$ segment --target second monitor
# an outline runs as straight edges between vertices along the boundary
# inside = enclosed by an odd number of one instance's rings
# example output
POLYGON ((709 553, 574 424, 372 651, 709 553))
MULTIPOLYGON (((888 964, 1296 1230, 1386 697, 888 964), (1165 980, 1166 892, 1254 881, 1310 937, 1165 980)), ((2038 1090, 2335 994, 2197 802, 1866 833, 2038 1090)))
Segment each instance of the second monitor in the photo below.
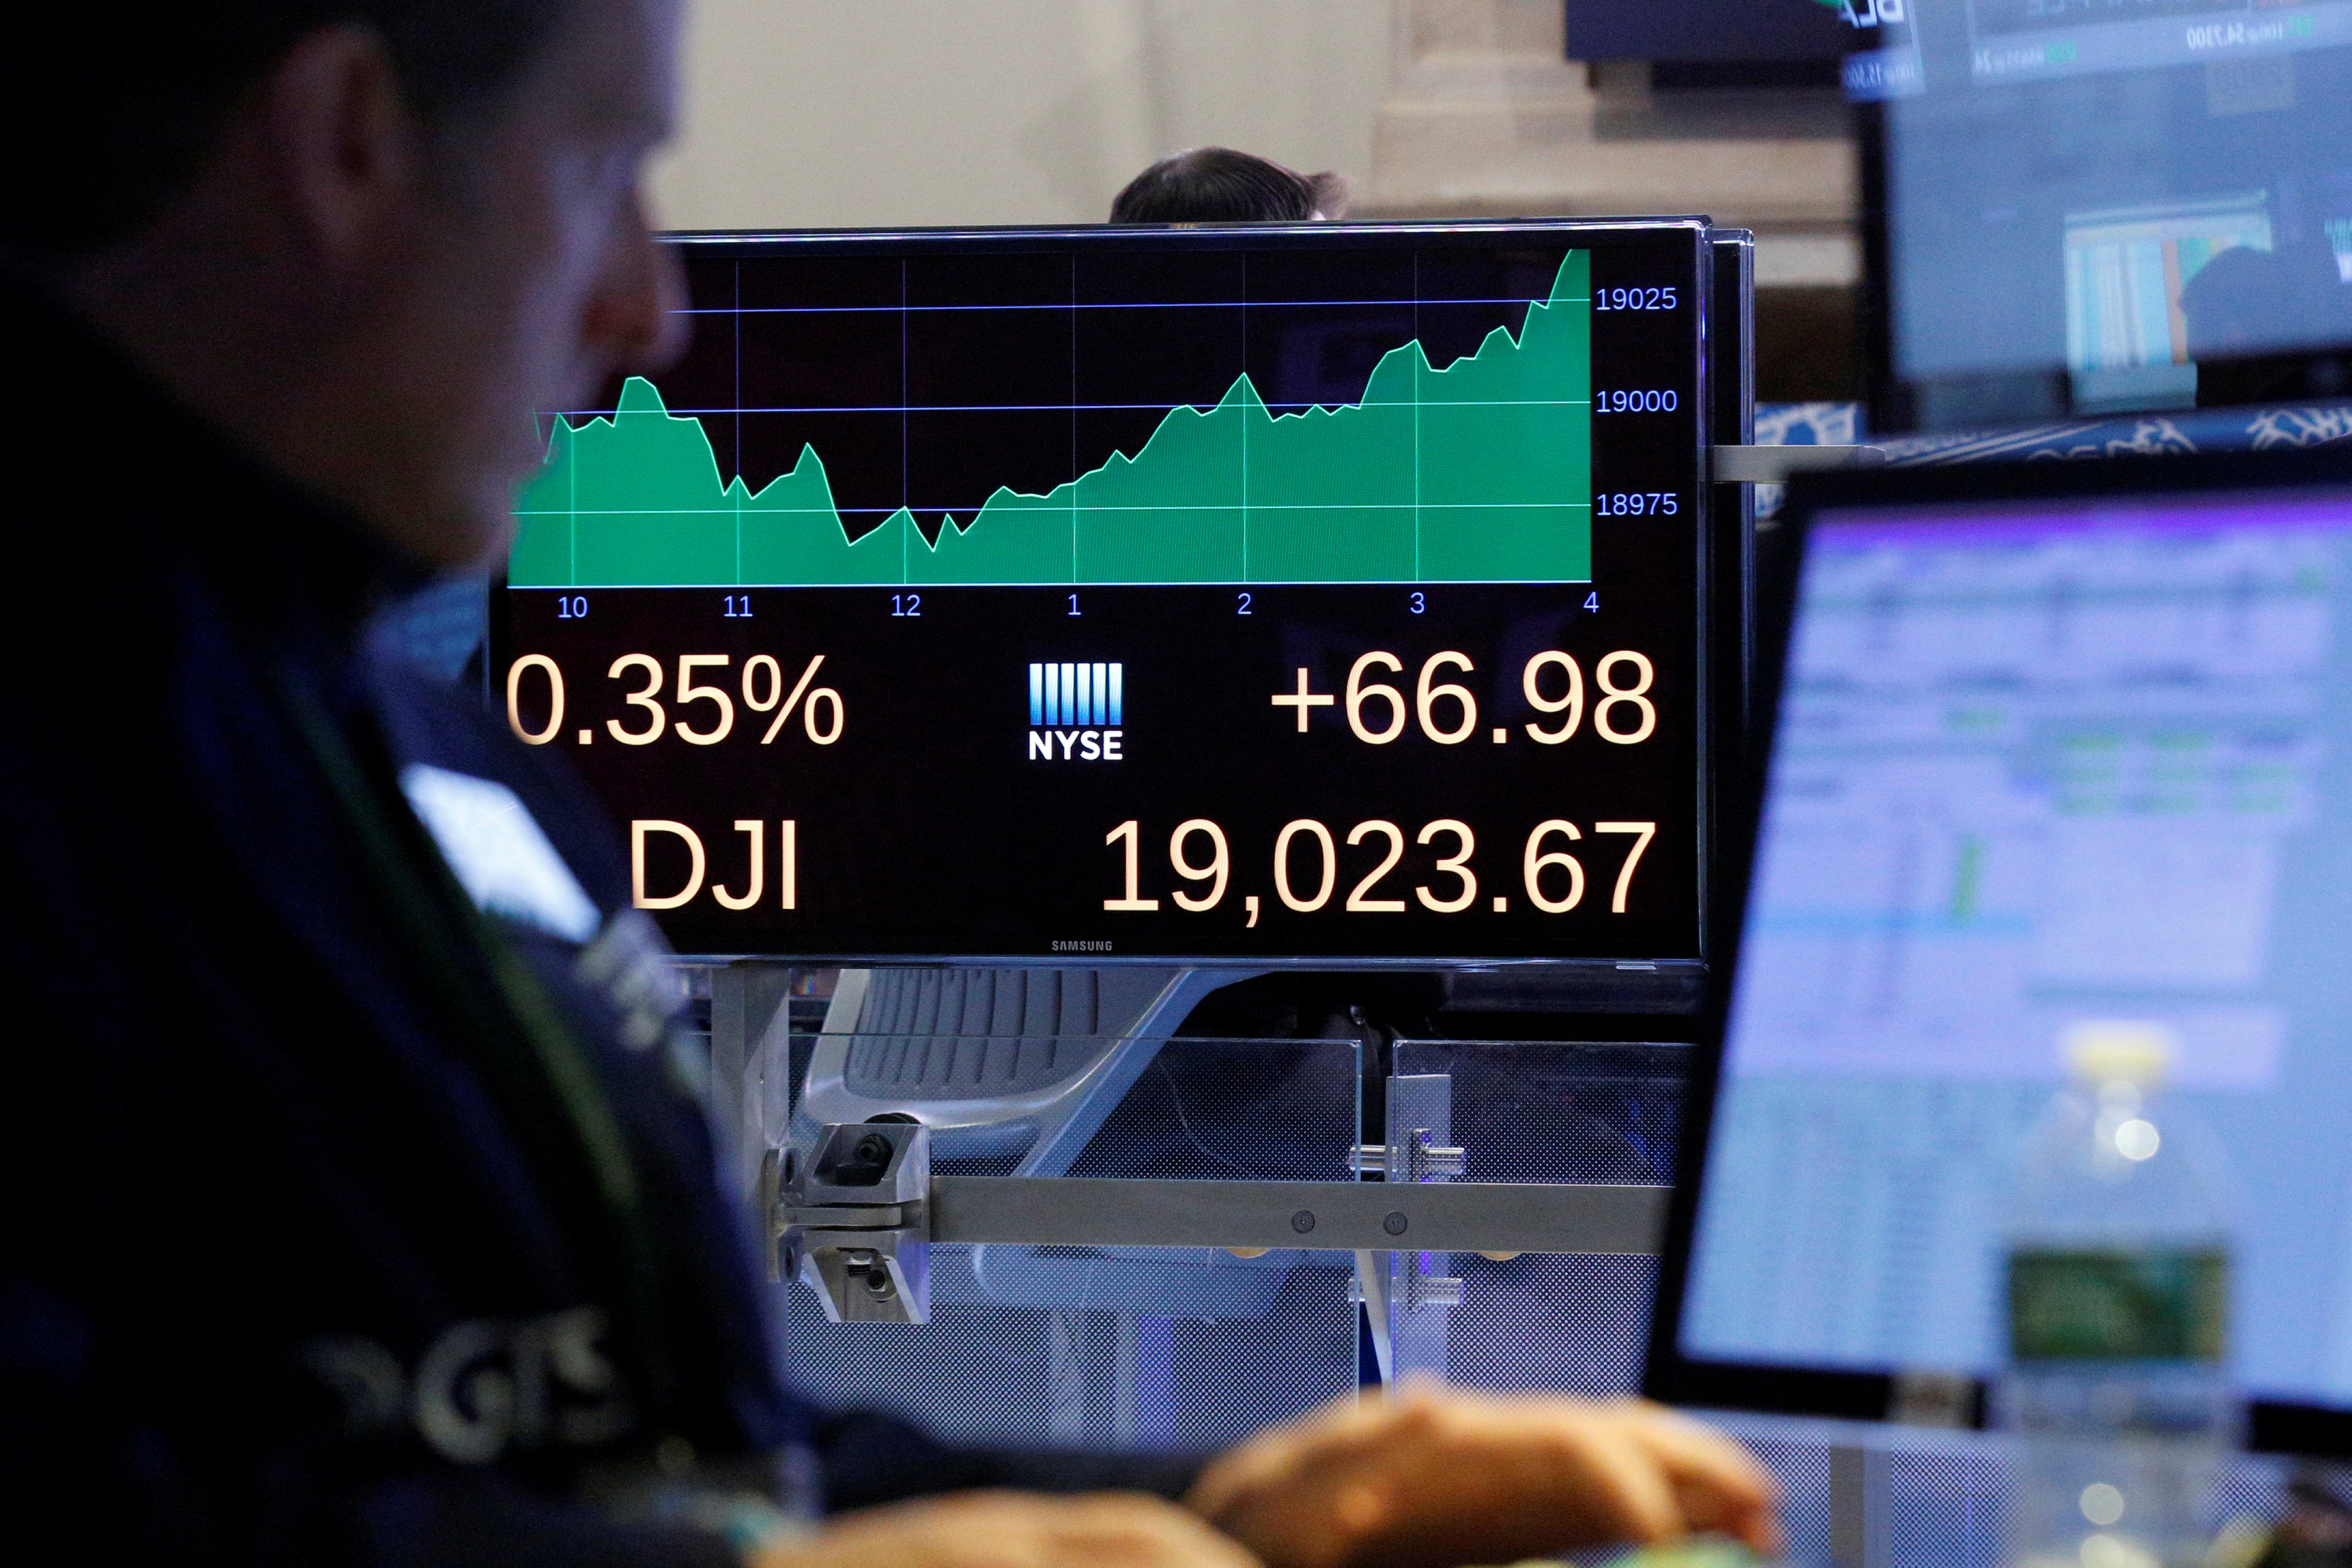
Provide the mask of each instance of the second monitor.
POLYGON ((2219 1148, 2219 1186, 2242 1195, 2230 1268, 2229 1359, 2259 1447, 2352 1452, 2352 1070, 2342 940, 2352 915, 2346 623, 2352 615, 2352 463, 2322 453, 1925 470, 1820 478, 1791 493, 1802 576, 1766 611, 1793 611, 1744 915, 1719 990, 1721 1058, 1695 1093, 1660 1291, 1648 1388, 1676 1402, 1819 1415, 1948 1421, 1981 1414, 1974 1391, 2007 1363, 2003 1240, 2026 1137, 2069 1073, 2062 1045, 2077 1027, 2118 1019, 2171 1038, 2170 1086, 2219 1148))

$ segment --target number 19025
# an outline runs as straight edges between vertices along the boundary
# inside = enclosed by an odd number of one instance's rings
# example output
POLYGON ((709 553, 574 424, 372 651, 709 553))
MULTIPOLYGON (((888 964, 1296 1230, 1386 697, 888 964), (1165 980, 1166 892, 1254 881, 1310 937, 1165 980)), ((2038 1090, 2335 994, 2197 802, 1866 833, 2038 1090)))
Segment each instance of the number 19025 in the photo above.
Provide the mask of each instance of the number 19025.
POLYGON ((1674 286, 1658 287, 1595 287, 1591 296, 1593 308, 1598 311, 1622 310, 1672 311, 1678 308, 1678 289, 1674 286))

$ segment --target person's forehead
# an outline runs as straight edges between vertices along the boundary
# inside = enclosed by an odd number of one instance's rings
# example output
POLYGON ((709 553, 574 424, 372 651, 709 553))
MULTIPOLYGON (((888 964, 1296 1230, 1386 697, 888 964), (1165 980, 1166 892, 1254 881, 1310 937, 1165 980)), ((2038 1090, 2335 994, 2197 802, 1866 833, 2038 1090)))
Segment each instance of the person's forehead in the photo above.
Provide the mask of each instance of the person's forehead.
POLYGON ((571 113, 600 123, 646 125, 666 131, 675 111, 677 38, 682 17, 683 0, 572 0, 571 13, 534 73, 541 95, 562 103, 571 113))

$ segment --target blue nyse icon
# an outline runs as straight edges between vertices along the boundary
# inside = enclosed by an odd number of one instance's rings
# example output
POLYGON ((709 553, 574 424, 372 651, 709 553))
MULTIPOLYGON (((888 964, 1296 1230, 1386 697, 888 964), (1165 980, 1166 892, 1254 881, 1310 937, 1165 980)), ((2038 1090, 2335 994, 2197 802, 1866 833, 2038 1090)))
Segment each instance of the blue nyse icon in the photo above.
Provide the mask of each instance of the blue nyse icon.
POLYGON ((1028 665, 1030 723, 1027 755, 1032 760, 1122 760, 1123 664, 1117 663, 1033 663, 1028 665))

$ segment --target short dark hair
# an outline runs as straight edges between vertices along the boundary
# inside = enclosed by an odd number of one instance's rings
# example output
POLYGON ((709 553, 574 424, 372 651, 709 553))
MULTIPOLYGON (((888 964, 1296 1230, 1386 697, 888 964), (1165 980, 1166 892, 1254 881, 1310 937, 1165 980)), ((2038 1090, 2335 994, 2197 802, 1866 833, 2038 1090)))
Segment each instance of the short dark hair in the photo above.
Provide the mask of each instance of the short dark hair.
POLYGON ((1212 223, 1260 221, 1299 222, 1340 215, 1348 195, 1346 183, 1335 172, 1304 175, 1266 159, 1219 146, 1186 150, 1157 162, 1129 183, 1115 199, 1110 221, 1116 224, 1212 223))
POLYGON ((414 106, 428 121, 440 121, 493 99, 516 78, 577 0, 47 0, 12 9, 6 66, 0 68, 0 145, 8 151, 0 183, 0 246, 34 260, 68 260, 138 233, 198 173, 235 106, 300 38, 326 25, 353 21, 380 32, 414 106))

